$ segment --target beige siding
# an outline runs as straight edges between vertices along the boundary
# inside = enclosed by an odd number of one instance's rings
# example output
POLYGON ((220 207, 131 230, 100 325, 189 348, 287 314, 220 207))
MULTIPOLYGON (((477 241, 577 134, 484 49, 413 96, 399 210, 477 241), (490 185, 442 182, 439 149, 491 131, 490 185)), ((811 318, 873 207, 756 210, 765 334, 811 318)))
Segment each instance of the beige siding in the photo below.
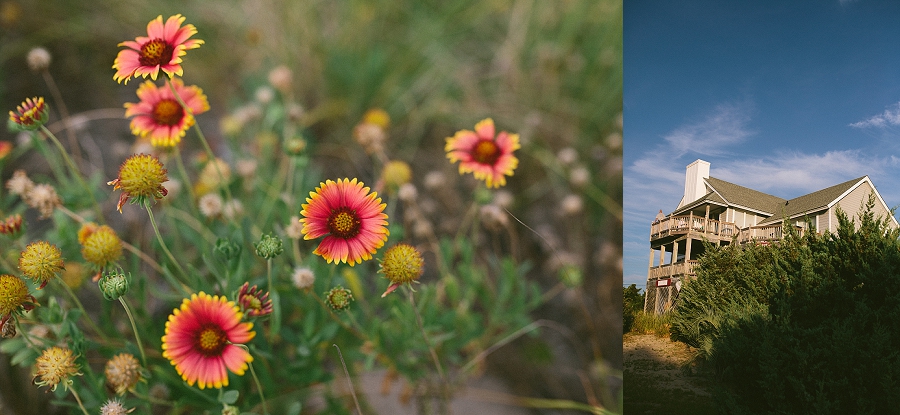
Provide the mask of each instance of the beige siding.
MULTIPOLYGON (((868 199, 868 195, 874 191, 869 182, 864 182, 839 201, 835 206, 840 206, 843 211, 855 222, 857 222, 857 213, 861 211, 868 199)), ((886 218, 890 218, 890 212, 885 209, 880 203, 876 202, 874 209, 876 217, 881 216, 886 218)), ((836 209, 833 208, 828 211, 832 222, 831 230, 835 231, 837 227, 837 222, 836 209)))

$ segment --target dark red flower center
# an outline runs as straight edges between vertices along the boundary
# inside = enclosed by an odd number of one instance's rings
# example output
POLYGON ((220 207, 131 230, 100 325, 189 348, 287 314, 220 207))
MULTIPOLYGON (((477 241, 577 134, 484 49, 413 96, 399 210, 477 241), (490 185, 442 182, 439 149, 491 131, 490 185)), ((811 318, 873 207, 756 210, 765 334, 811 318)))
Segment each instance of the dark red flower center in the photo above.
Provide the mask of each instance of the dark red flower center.
POLYGON ((196 333, 194 342, 197 350, 201 353, 207 356, 220 356, 228 343, 226 332, 218 325, 207 323, 200 328, 196 333))
POLYGON ((330 233, 335 236, 345 239, 349 239, 359 234, 361 227, 361 222, 355 210, 347 207, 339 207, 341 208, 332 209, 327 221, 327 225, 330 233))
POLYGON ((494 165, 500 157, 502 153, 498 145, 493 140, 481 139, 473 148, 471 154, 475 161, 481 164, 494 165))
POLYGON ((184 118, 184 111, 180 104, 176 101, 171 99, 163 99, 156 104, 153 109, 153 119, 158 125, 173 126, 178 124, 184 118))
POLYGON ((141 46, 140 52, 139 63, 143 66, 148 66, 165 65, 170 63, 172 59, 174 51, 174 47, 170 44, 162 39, 157 38, 152 40, 141 46))

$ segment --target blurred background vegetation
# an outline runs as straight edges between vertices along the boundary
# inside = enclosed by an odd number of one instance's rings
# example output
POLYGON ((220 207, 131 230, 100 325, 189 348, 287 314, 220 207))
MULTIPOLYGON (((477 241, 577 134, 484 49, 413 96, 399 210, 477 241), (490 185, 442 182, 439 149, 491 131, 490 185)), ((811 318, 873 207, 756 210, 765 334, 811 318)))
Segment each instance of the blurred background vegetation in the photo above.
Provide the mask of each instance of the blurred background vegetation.
MULTIPOLYGON (((491 116, 499 129, 520 133, 523 143, 519 167, 505 188, 515 197, 510 210, 541 236, 521 226, 515 229, 521 241, 520 254, 533 265, 526 276, 544 288, 547 300, 532 317, 561 323, 565 327, 518 340, 490 356, 487 371, 505 380, 517 395, 581 401, 600 400, 606 408, 617 408, 621 386, 622 297, 620 293, 622 220, 622 0, 557 0, 349 1, 234 0, 213 2, 77 0, 0 0, 0 103, 9 111, 29 96, 45 96, 55 111, 45 79, 28 69, 24 56, 38 45, 51 51, 50 70, 72 115, 90 120, 79 132, 79 149, 95 172, 102 169, 103 177, 114 177, 121 155, 134 142, 121 103, 135 101, 136 80, 125 86, 113 82, 111 66, 121 42, 143 34, 146 23, 158 15, 184 14, 207 45, 192 51, 185 65, 185 83, 199 85, 209 97, 212 110, 198 118, 214 148, 224 139, 219 121, 250 100, 273 68, 284 64, 293 71, 293 91, 319 152, 312 162, 326 177, 375 176, 373 163, 353 140, 352 130, 367 109, 381 107, 391 115, 389 146, 394 157, 410 161, 417 187, 429 171, 440 171, 452 178, 448 185, 462 190, 455 167, 445 161, 444 138, 491 116), (560 203, 572 193, 584 200, 581 211, 560 203), (587 183, 571 176, 578 170, 589 173, 587 183)), ((434 217, 459 218, 466 212, 462 201, 437 200, 434 217)), ((16 142, 15 134, 2 130, 0 140, 16 142)), ((4 182, 15 168, 3 169, 4 182)), ((188 138, 187 148, 199 147, 188 138)))

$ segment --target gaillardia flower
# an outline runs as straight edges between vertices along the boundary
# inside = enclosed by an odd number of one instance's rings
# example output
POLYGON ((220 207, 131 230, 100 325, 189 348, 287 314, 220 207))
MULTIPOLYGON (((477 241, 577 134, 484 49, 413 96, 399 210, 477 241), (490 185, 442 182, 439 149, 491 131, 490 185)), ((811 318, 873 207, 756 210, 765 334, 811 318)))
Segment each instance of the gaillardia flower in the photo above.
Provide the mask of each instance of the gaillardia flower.
POLYGON ((210 109, 207 98, 198 86, 185 86, 181 80, 176 78, 171 81, 180 98, 191 111, 185 111, 172 91, 169 87, 158 88, 152 81, 145 81, 138 89, 136 93, 141 102, 124 104, 126 111, 126 117, 134 117, 130 124, 132 133, 142 138, 150 137, 151 145, 158 147, 172 147, 178 144, 185 135, 187 129, 195 123, 194 115, 200 114, 210 109))
POLYGON ((237 298, 238 303, 243 311, 250 317, 260 317, 268 315, 272 313, 273 309, 272 301, 269 297, 269 292, 264 292, 255 285, 250 287, 248 282, 245 282, 240 289, 237 298))
POLYGON ((512 153, 521 147, 518 134, 514 134, 503 131, 495 136, 495 127, 492 119, 488 118, 476 124, 475 131, 463 130, 459 131, 452 137, 446 139, 445 149, 447 158, 453 163, 460 161, 459 170, 460 174, 472 172, 475 178, 486 182, 487 187, 500 187, 506 184, 506 176, 512 176, 514 171, 518 164, 518 160, 512 153))
POLYGON ((28 98, 18 106, 15 112, 10 111, 10 126, 14 129, 20 131, 33 131, 38 129, 47 122, 49 114, 49 110, 42 97, 36 97, 32 98, 28 98))
POLYGON ((117 205, 119 212, 128 199, 134 197, 135 199, 132 203, 138 203, 143 204, 152 200, 160 199, 167 194, 167 190, 161 184, 168 180, 167 171, 157 157, 143 154, 129 156, 120 167, 118 178, 108 182, 107 185, 113 185, 114 189, 123 189, 122 194, 117 205))
POLYGON ((75 362, 75 357, 70 349, 54 346, 43 351, 41 356, 38 357, 35 362, 35 375, 33 383, 38 386, 49 386, 51 391, 55 391, 58 385, 61 384, 67 389, 73 382, 71 376, 82 375, 78 371, 78 366, 75 362))
POLYGON ((25 250, 21 254, 19 261, 19 269, 28 277, 42 284, 37 289, 41 289, 63 269, 64 263, 60 249, 54 245, 44 241, 36 241, 26 246, 25 250))
POLYGON ((383 211, 386 206, 375 193, 369 193, 370 189, 355 179, 340 179, 336 182, 329 180, 317 187, 315 192, 311 192, 301 210, 304 240, 326 236, 314 252, 330 262, 345 262, 352 266, 365 260, 371 259, 376 250, 383 246, 389 235, 389 231, 386 227, 388 217, 383 211))
POLYGON ((383 297, 397 289, 401 284, 410 284, 417 281, 423 273, 424 269, 424 261, 422 255, 416 248, 404 243, 400 243, 391 247, 385 251, 379 271, 392 282, 381 297, 383 297))
POLYGON ((163 356, 168 359, 182 378, 192 387, 196 382, 201 390, 207 387, 221 388, 228 385, 228 377, 226 369, 238 375, 243 375, 253 359, 249 352, 237 345, 250 341, 255 335, 252 323, 241 322, 242 314, 236 304, 220 296, 213 296, 200 292, 183 301, 182 305, 169 316, 162 339, 163 356))
POLYGON ((130 48, 119 51, 112 68, 118 70, 114 75, 114 81, 126 83, 133 77, 141 76, 145 78, 149 75, 155 81, 160 70, 166 73, 170 78, 183 75, 182 58, 187 50, 197 48, 204 43, 201 39, 188 39, 198 32, 193 24, 181 26, 186 19, 179 14, 169 17, 164 24, 161 15, 149 23, 147 27, 148 37, 138 37, 133 41, 125 41, 118 45, 130 48))

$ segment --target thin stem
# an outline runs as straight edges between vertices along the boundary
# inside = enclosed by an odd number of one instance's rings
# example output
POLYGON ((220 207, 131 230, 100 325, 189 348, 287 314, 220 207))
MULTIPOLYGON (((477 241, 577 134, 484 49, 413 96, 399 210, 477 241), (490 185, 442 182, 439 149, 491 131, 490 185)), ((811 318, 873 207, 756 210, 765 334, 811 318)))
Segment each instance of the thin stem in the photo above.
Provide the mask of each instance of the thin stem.
POLYGON ((79 170, 57 138, 46 126, 42 125, 41 129, 51 140, 57 148, 70 170, 70 174, 77 180, 87 194, 91 197, 97 217, 97 221, 103 222, 103 216, 98 202, 93 192, 84 180, 79 170))
MULTIPOLYGON (((143 205, 146 209, 151 222, 152 227, 162 248, 167 255, 170 260, 177 268, 181 274, 186 280, 187 274, 173 255, 169 250, 163 239, 161 235, 153 214, 151 208, 147 202, 143 205)), ((175 288, 178 288, 187 293, 187 290, 180 286, 176 286, 175 288)))
POLYGON ((347 382, 357 410, 360 415, 362 415, 362 413, 359 402, 355 393, 355 390, 351 378, 340 349, 336 344, 332 345, 337 349, 342 365, 344 371, 347 378, 347 382))
POLYGON ((72 128, 68 125, 71 119, 68 111, 59 89, 49 71, 46 69, 42 71, 42 75, 54 99, 55 103, 59 108, 60 113, 63 123, 66 127, 66 131, 70 146, 76 158, 81 164, 83 161, 80 149, 77 143, 77 139, 72 128))
POLYGON ((274 289, 272 277, 272 264, 273 260, 272 258, 268 258, 266 262, 267 268, 268 287, 269 291, 273 291, 274 289))
POLYGON ((447 380, 445 376, 441 365, 435 350, 431 344, 423 325, 422 318, 417 308, 414 298, 414 291, 410 288, 408 292, 411 305, 416 317, 417 323, 422 335, 429 350, 432 359, 442 380, 445 384, 445 388, 447 385, 447 380))
POLYGON ((136 343, 139 349, 144 367, 147 367, 147 361, 146 356, 135 321, 132 313, 124 297, 119 297, 119 300, 125 310, 133 329, 135 335, 136 343))
MULTIPOLYGON (((193 126, 211 162, 213 162, 220 179, 228 200, 232 200, 233 199, 223 174, 216 161, 216 157, 208 143, 196 119, 193 126)), ((193 112, 189 106, 185 103, 178 93, 170 79, 166 79, 166 83, 168 84, 176 99, 188 115, 192 117, 194 116, 193 112)))
POLYGON ((77 307, 82 313, 82 315, 87 322, 91 329, 99 335, 104 341, 108 340, 106 336, 88 315, 86 311, 81 302, 69 286, 65 282, 61 277, 57 275, 57 279, 64 288, 71 298, 75 303, 77 307))
MULTIPOLYGON (((263 393, 263 389, 259 380, 255 372, 252 362, 248 362, 249 369, 253 378, 259 393, 263 407, 263 411, 265 415, 269 415, 267 403, 263 393)), ((240 344, 235 346, 237 346, 245 350, 249 353, 249 348, 245 345, 240 344)))
POLYGON ((187 189, 189 197, 189 203, 193 214, 198 215, 198 209, 195 205, 196 197, 194 193, 193 188, 191 185, 190 179, 187 173, 179 147, 176 145, 174 149, 176 158, 176 165, 183 182, 182 187, 187 189))
POLYGON ((88 411, 85 408, 75 388, 70 386, 69 390, 71 391, 77 402, 79 407, 85 415, 89 415, 88 411))

